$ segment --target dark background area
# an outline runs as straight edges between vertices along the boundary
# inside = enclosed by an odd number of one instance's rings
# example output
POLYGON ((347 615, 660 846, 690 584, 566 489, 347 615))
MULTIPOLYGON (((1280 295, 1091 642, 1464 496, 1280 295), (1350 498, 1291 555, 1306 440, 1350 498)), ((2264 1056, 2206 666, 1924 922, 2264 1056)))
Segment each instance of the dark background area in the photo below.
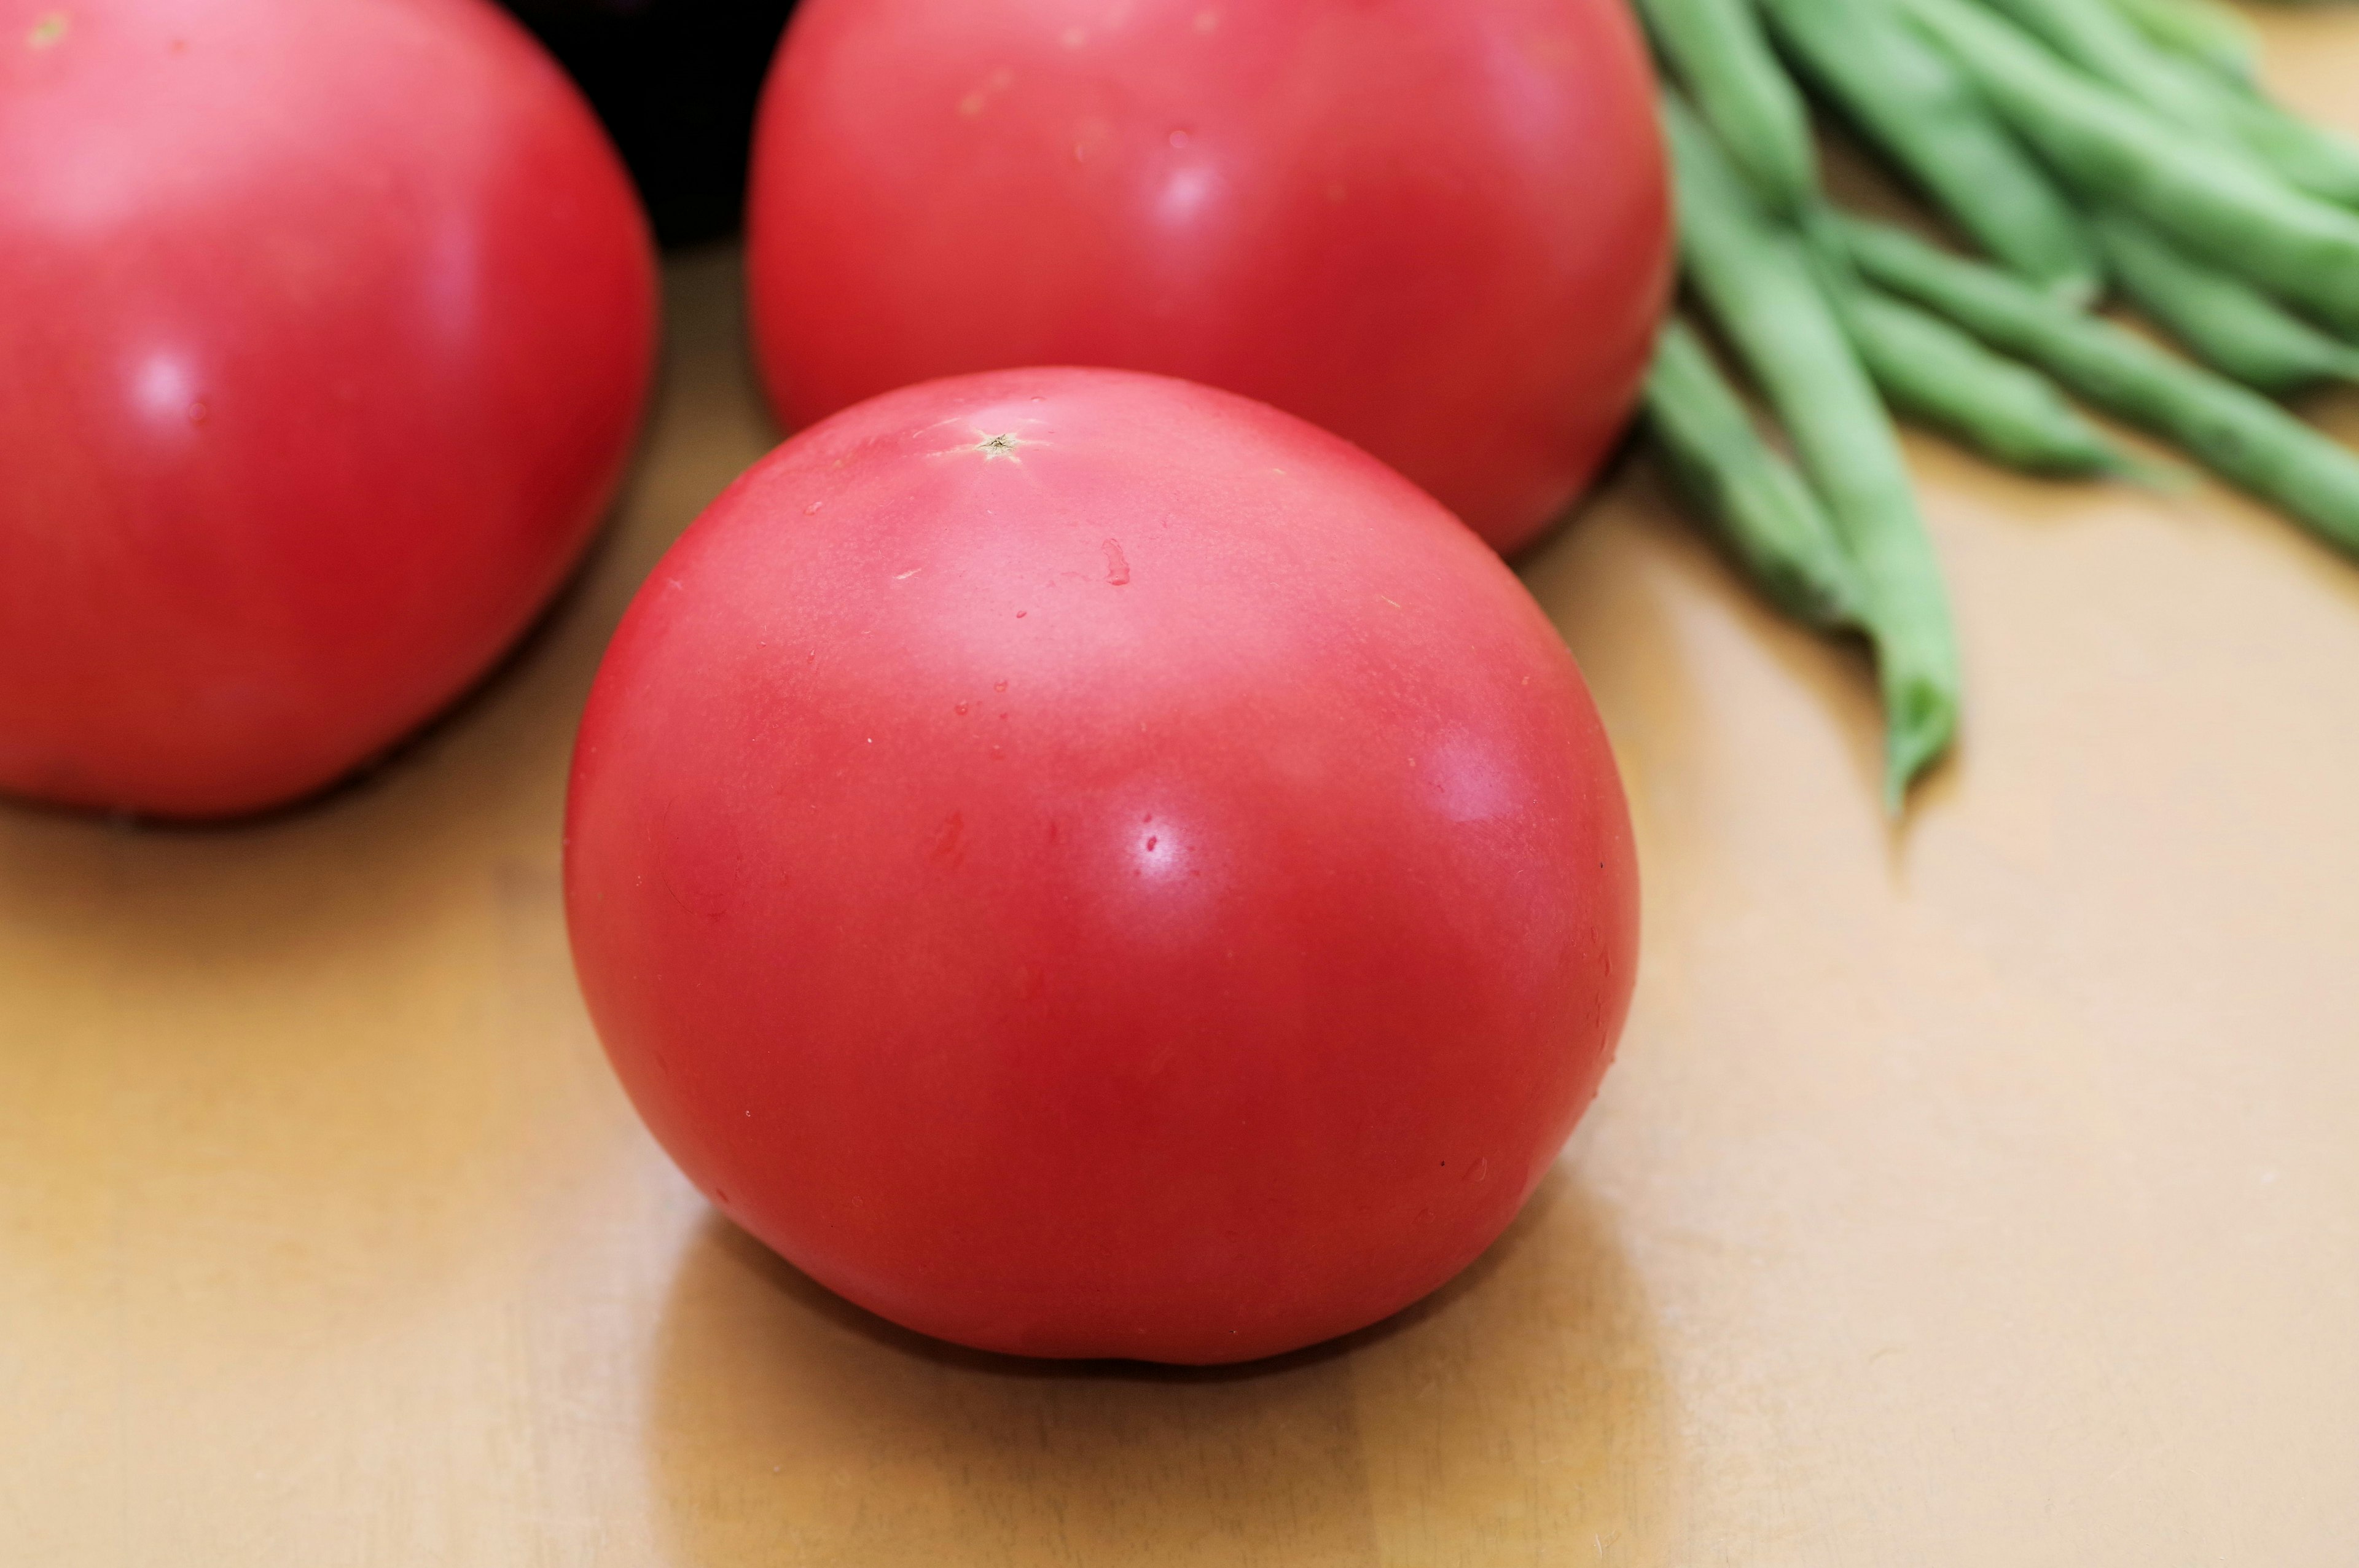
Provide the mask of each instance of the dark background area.
POLYGON ((735 231, 740 222, 754 114, 763 80, 794 0, 504 0, 507 5, 560 60, 583 90, 617 145, 644 198, 660 242, 668 248, 718 238, 735 231))

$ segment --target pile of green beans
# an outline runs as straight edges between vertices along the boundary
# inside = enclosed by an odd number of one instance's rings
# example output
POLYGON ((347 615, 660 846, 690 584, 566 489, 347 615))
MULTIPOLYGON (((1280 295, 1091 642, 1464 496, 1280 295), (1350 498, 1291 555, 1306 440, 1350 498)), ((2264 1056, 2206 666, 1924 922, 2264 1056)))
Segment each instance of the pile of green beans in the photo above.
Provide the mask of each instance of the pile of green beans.
POLYGON ((2056 479, 2104 480, 2165 471, 2129 454, 2075 408, 2074 398, 2148 435, 2359 558, 2359 460, 2277 401, 2330 382, 2359 379, 2359 140, 2298 120, 2259 88, 2255 33, 2217 0, 1636 0, 1668 79, 1661 113, 1673 167, 1686 296, 1713 337, 1675 317, 1662 335, 1644 400, 1648 431, 1699 521, 1765 596, 1788 615, 1830 634, 1863 636, 1874 653, 1886 715, 1886 797, 1897 811, 1911 782, 1949 748, 1962 709, 1959 663, 1943 584, 1900 454, 1892 417, 1922 425, 2007 468, 2056 479), (1984 260, 1835 211, 1821 188, 1810 113, 1813 103, 1895 172, 1984 260), (2110 301, 2128 306, 2180 353, 2092 312, 2110 301), (1723 368, 1714 340, 1759 399, 1766 423, 1723 368))

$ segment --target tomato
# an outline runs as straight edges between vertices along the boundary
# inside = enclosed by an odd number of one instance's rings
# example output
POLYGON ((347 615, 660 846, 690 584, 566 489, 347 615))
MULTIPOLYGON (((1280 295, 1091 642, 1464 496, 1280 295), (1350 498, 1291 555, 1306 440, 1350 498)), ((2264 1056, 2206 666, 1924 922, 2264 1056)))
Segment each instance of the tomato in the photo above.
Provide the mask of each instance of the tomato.
POLYGON ((1278 411, 1214 390, 1129 372, 1033 369, 905 388, 821 423, 756 465, 692 526, 647 580, 605 657, 582 728, 571 788, 565 888, 578 972, 610 1057, 654 1134, 718 1206, 819 1281, 901 1325, 975 1346, 1032 1355, 1222 1362, 1268 1355, 1372 1323, 1441 1283, 1496 1238, 1544 1173, 1599 1083, 1625 1010, 1635 964, 1636 876, 1625 803, 1607 742, 1571 656, 1509 571, 1432 500, 1355 449, 1278 411))
POLYGON ((254 810, 324 786, 422 721, 484 671, 548 599, 586 543, 626 455, 652 363, 655 274, 644 222, 619 162, 563 74, 498 10, 471 0, 0 0, 0 788, 56 801, 193 818, 254 810))
POLYGON ((894 386, 952 373, 1028 364, 1103 364, 1161 372, 1255 395, 1349 438, 1422 485, 1503 551, 1532 540, 1593 477, 1632 407, 1669 282, 1669 209, 1646 56, 1621 0, 809 0, 791 23, 761 108, 748 209, 750 296, 760 365, 784 419, 796 426, 894 386))

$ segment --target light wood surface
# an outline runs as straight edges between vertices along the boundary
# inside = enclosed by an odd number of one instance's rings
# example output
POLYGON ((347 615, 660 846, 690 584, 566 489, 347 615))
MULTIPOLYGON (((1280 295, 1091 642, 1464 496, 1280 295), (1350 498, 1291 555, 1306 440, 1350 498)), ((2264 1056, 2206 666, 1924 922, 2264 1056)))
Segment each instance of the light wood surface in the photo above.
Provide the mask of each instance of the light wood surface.
MULTIPOLYGON (((1587 668, 1627 770, 1647 879, 1646 962, 1621 1061, 1565 1159, 1509 1236, 1459 1282, 1391 1325, 1271 1366, 1213 1374, 1016 1364, 924 1343, 836 1303, 713 1217, 640 1130, 608 1073, 573 989, 559 905, 558 837, 569 734, 605 635, 669 536, 774 437, 743 370, 732 254, 672 265, 669 377, 642 465, 602 553, 546 627, 475 699, 369 780, 304 809, 231 830, 159 832, 0 806, 0 1564, 87 1565, 1343 1565, 1562 1564, 2348 1568, 2359 1552, 2359 574, 2263 513, 2208 489, 2180 498, 2013 481, 1929 440, 1912 446, 1969 652, 1967 743, 1897 833, 1876 811, 1875 712, 1860 665, 1760 611, 1634 469, 1525 569, 1587 668)), ((2359 16, 2318 12, 2269 20, 2277 74, 2311 109, 2359 124, 2359 16)), ((2325 411, 2359 438, 2359 403, 2325 411)))

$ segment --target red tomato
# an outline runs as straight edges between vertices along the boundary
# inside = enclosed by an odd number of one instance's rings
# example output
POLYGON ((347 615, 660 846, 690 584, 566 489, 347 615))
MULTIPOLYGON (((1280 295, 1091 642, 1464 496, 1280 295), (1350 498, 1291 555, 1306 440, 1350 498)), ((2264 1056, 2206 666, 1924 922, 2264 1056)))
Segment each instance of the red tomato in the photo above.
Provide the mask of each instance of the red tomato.
POLYGON ((654 271, 644 223, 619 163, 569 83, 513 22, 473 0, 0 0, 0 788, 59 801, 192 817, 251 810, 320 788, 417 725, 484 672, 544 603, 586 542, 626 454, 652 361, 654 271))
POLYGON ((748 205, 751 301, 760 364, 784 418, 795 426, 897 385, 964 371, 1031 364, 1106 364, 1172 373, 1261 398, 1349 438, 1422 485, 1503 551, 1530 541, 1589 481, 1631 409, 1667 291, 1670 261, 1664 173, 1644 51, 1621 0, 810 0, 796 16, 765 94, 748 205))
POLYGON ((578 970, 614 1065, 657 1137, 717 1206, 821 1282, 906 1326, 996 1351, 1219 1363, 1277 1353, 1372 1323, 1441 1283, 1499 1234, 1543 1173, 1596 1088, 1625 1013, 1635 962, 1636 876, 1625 804, 1606 741, 1571 655, 1511 573, 1431 500, 1356 449, 1276 410, 1207 388, 1126 372, 1041 369, 982 374, 891 393, 806 431, 753 468, 684 535, 643 589, 605 658, 582 726, 570 797, 566 892, 578 970))

